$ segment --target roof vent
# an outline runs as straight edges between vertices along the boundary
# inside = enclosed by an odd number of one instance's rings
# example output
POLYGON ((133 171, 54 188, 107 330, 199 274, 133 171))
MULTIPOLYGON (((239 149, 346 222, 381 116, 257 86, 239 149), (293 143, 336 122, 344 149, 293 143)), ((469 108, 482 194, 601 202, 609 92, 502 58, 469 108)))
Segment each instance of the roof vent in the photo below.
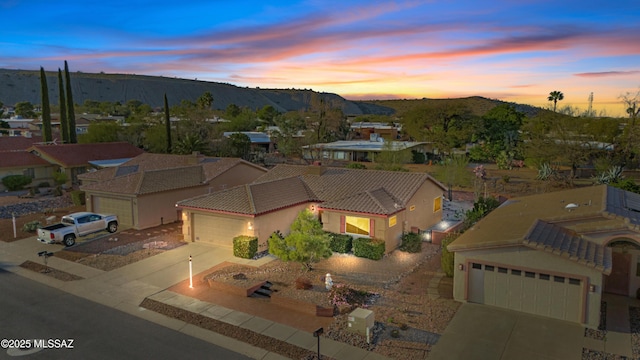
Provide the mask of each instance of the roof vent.
POLYGON ((565 209, 573 209, 578 207, 579 205, 574 203, 570 203, 565 206, 565 209))

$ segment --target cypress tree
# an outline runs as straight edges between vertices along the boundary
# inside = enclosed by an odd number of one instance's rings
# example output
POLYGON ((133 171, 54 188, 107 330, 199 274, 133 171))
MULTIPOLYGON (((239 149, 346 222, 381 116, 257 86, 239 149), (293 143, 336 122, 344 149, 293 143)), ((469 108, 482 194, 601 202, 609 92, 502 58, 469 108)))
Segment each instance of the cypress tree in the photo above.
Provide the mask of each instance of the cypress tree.
POLYGON ((44 69, 41 66, 40 71, 41 88, 42 112, 42 136, 44 142, 51 142, 52 140, 51 118, 50 103, 49 104, 48 88, 46 76, 44 69))
POLYGON ((59 95, 60 117, 60 130, 62 138, 62 143, 69 143, 69 128, 66 110, 66 100, 64 86, 61 69, 58 69, 58 75, 59 95))
POLYGON ((70 78, 67 61, 65 59, 65 73, 66 87, 67 117, 69 128, 69 143, 77 143, 77 139, 75 117, 75 112, 73 100, 71 83, 70 78))
POLYGON ((167 143, 167 153, 171 154, 172 150, 171 127, 170 120, 170 116, 169 112, 167 96, 165 92, 164 96, 164 100, 165 120, 166 131, 167 143))

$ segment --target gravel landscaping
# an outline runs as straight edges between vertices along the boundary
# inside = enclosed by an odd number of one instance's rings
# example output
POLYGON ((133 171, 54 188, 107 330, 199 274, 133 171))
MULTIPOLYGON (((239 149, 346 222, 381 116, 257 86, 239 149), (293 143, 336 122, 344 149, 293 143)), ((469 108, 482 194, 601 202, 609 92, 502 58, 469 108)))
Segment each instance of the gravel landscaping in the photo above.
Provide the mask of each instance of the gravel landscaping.
POLYGON ((19 265, 20 267, 52 277, 59 280, 64 281, 69 281, 80 280, 84 278, 82 277, 59 270, 51 268, 42 264, 36 263, 28 260, 19 265))

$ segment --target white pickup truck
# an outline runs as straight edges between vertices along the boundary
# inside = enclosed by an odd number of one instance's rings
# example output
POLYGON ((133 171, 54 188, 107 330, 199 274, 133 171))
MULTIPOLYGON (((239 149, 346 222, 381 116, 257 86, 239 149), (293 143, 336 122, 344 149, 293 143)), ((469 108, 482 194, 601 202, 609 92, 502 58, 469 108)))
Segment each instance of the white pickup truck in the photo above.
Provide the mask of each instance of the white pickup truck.
POLYGON ((117 232, 118 226, 118 219, 116 215, 105 215, 86 212, 77 212, 62 217, 61 223, 56 224, 41 228, 37 230, 38 235, 37 239, 41 242, 50 244, 57 243, 62 243, 66 246, 70 246, 74 245, 77 237, 105 230, 111 233, 117 232))

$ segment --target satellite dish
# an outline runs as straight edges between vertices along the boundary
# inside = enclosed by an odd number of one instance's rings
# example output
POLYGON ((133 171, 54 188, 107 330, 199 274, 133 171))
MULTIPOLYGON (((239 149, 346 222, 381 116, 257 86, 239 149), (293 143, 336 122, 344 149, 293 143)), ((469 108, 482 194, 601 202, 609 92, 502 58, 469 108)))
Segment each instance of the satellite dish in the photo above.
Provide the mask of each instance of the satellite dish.
POLYGON ((579 205, 574 203, 570 203, 565 206, 565 209, 573 209, 578 207, 579 205))

